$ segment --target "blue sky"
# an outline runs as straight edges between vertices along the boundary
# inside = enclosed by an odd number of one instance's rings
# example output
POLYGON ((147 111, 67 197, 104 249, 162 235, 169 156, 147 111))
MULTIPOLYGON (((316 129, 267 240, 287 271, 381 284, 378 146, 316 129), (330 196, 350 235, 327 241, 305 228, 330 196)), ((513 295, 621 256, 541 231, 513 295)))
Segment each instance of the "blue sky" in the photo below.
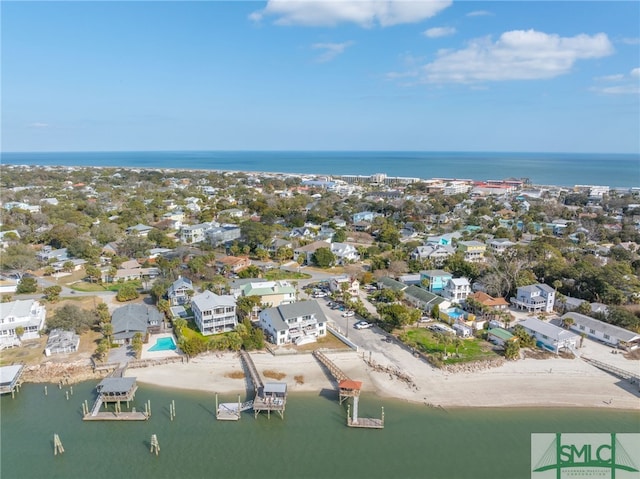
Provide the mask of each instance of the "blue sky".
POLYGON ((560 2, 404 1, 340 1, 271 0, 260 2, 235 1, 161 2, 1 2, 2 52, 2 151, 227 150, 374 150, 583 152, 640 153, 640 2, 560 2))

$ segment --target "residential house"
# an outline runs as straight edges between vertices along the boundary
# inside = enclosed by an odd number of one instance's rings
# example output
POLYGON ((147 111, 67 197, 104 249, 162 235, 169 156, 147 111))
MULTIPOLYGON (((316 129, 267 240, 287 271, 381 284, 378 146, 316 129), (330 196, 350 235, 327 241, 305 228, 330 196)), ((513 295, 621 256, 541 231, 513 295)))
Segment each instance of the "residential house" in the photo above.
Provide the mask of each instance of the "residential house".
POLYGON ((449 233, 441 235, 433 236, 428 236, 425 243, 429 244, 452 245, 454 240, 456 240, 462 237, 462 233, 456 231, 456 232, 449 233))
POLYGON ((9 278, 4 276, 0 276, 0 294, 11 293, 15 293, 17 290, 18 280, 13 278, 9 278))
POLYGON ((498 239, 493 239, 488 242, 489 249, 493 254, 498 255, 502 254, 508 249, 516 245, 516 243, 504 238, 496 238, 498 239))
POLYGON ((236 301, 234 297, 230 295, 217 295, 210 291, 197 294, 192 297, 191 304, 196 324, 203 335, 210 335, 232 331, 237 327, 236 305, 236 301))
POLYGON ((259 296, 261 304, 265 307, 276 307, 285 304, 295 303, 297 295, 297 290, 290 282, 281 280, 282 281, 273 281, 251 282, 244 285, 241 289, 242 296, 259 296))
POLYGON ((442 296, 451 301, 459 303, 464 302, 471 293, 471 286, 467 278, 461 277, 463 278, 453 278, 449 280, 445 286, 442 291, 442 296))
POLYGON ((455 253, 455 251, 453 247, 449 245, 443 245, 436 243, 430 243, 425 245, 416 247, 411 254, 411 259, 423 261, 428 260, 432 261, 435 266, 442 266, 447 258, 455 253))
POLYGON ((484 243, 477 241, 459 241, 457 246, 457 250, 462 252, 464 256, 464 260, 470 262, 481 262, 484 258, 484 254, 486 250, 486 246, 484 243))
POLYGON ((120 345, 130 344, 137 333, 141 334, 145 343, 148 339, 148 335, 152 333, 159 333, 163 322, 163 316, 156 308, 152 308, 141 304, 128 304, 114 310, 111 321, 113 328, 113 342, 120 345))
POLYGON ((0 349, 20 344, 20 340, 37 339, 39 336, 39 332, 43 329, 45 324, 46 310, 45 306, 32 299, 27 300, 20 300, 3 303, 0 303, 0 349), (20 338, 16 333, 16 329, 22 327, 24 332, 20 338))
POLYGON ((388 277, 382 277, 377 281, 379 289, 391 289, 394 291, 403 291, 407 290, 409 286, 392 278, 388 277))
POLYGON ((183 226, 180 230, 178 235, 181 242, 188 244, 194 244, 199 243, 206 240, 206 231, 215 227, 219 226, 219 223, 207 222, 194 225, 183 226))
POLYGON ((495 298, 482 291, 478 291, 468 296, 487 308, 497 311, 504 311, 508 309, 509 304, 504 297, 495 298))
POLYGON ((216 267, 220 270, 226 272, 232 272, 236 273, 247 267, 251 265, 251 261, 249 257, 245 257, 225 256, 226 257, 217 258, 215 262, 216 267))
POLYGON ((555 299, 555 290, 548 285, 539 283, 539 284, 518 287, 516 297, 511 299, 512 304, 519 309, 523 309, 532 312, 552 312, 553 310, 555 299))
POLYGON ((316 241, 307 245, 298 247, 294 249, 294 259, 296 261, 299 256, 303 256, 304 260, 303 264, 312 264, 312 257, 316 250, 320 248, 330 248, 331 244, 327 241, 316 241))
POLYGON ((0 231, 0 249, 3 249, 8 247, 12 238, 17 239, 15 238, 20 239, 21 237, 18 231, 16 230, 9 230, 5 231, 0 231))
POLYGON ((51 261, 65 261, 69 259, 67 248, 54 249, 50 246, 44 246, 41 251, 36 254, 36 258, 40 261, 47 263, 51 261))
POLYGON ((281 248, 290 248, 293 252, 293 244, 289 239, 285 239, 273 238, 269 244, 266 249, 270 254, 274 254, 281 248))
POLYGON ((430 314, 435 305, 440 309, 444 310, 450 308, 451 304, 448 300, 438 295, 428 291, 423 288, 413 285, 404 290, 404 298, 416 308, 420 309, 430 314))
POLYGON ((223 210, 218 213, 218 217, 227 216, 227 217, 236 218, 242 218, 243 214, 243 210, 236 208, 231 208, 229 209, 223 210))
POLYGON ((336 259, 336 264, 341 265, 356 262, 360 260, 359 254, 357 250, 353 245, 345 243, 331 243, 330 246, 331 252, 335 255, 336 259))
POLYGON ((143 237, 147 237, 150 231, 154 229, 152 228, 154 227, 142 224, 137 224, 137 225, 130 227, 126 228, 126 233, 130 235, 134 235, 143 237))
POLYGON ((73 331, 68 331, 60 329, 54 329, 50 331, 45 348, 45 355, 50 356, 54 354, 61 354, 75 352, 78 350, 80 340, 80 336, 73 331))
POLYGON ((356 213, 352 215, 352 223, 367 222, 369 223, 373 221, 373 220, 376 216, 380 216, 380 214, 374 212, 368 211, 364 211, 362 212, 356 213))
POLYGON ((492 343, 502 347, 506 347, 506 344, 510 342, 517 341, 517 337, 508 331, 499 327, 495 327, 488 330, 487 336, 487 340, 492 343))
POLYGON ((329 283, 329 287, 330 291, 335 292, 342 294, 343 290, 351 296, 355 298, 359 296, 359 292, 360 284, 357 278, 346 275, 343 275, 330 278, 329 283))
POLYGON ((292 344, 300 345, 315 341, 320 337, 327 336, 327 320, 317 301, 303 301, 263 310, 259 316, 259 325, 266 333, 268 339, 277 345, 292 344))
POLYGON ((576 348, 580 339, 579 336, 569 331, 554 325, 535 318, 527 318, 517 324, 522 326, 528 334, 533 335, 538 343, 557 354, 562 349, 572 350, 576 348))
POLYGON ((240 238, 241 236, 241 231, 240 227, 233 225, 223 225, 223 226, 211 228, 205 231, 205 236, 208 242, 213 246, 217 246, 222 244, 229 243, 240 238))
POLYGON ((167 297, 171 305, 174 306, 182 305, 188 303, 195 290, 194 291, 193 285, 190 279, 179 276, 177 280, 172 283, 167 292, 167 297))
POLYGON ((31 205, 27 203, 21 202, 8 202, 3 205, 4 209, 8 211, 15 209, 27 211, 31 213, 40 213, 41 209, 40 205, 31 205))
POLYGON ((299 238, 310 239, 316 236, 315 231, 308 227, 296 227, 291 230, 289 234, 289 238, 299 238))
POLYGON ((579 334, 585 334, 589 337, 614 347, 628 350, 632 350, 640 347, 640 334, 628 330, 575 312, 568 312, 561 317, 562 321, 569 319, 573 320, 573 324, 569 328, 579 334))
POLYGON ((420 272, 421 282, 428 291, 438 294, 441 294, 449 280, 453 278, 452 274, 443 270, 426 270, 420 272))

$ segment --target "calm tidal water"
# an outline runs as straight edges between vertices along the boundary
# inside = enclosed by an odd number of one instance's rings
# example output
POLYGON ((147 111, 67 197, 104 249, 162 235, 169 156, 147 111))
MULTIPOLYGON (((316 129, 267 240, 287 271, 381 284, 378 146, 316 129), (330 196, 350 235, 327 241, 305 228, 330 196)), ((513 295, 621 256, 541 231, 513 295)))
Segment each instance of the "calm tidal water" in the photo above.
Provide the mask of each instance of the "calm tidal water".
MULTIPOLYGON (((141 411, 145 401, 151 400, 153 416, 147 422, 82 422, 82 401, 93 402, 95 381, 74 385, 69 402, 65 397, 68 386, 60 390, 54 385, 48 385, 48 395, 44 396, 44 385, 25 385, 15 399, 5 395, 0 399, 1 427, 0 477, 4 479, 141 478, 159 479, 220 478, 333 478, 514 479, 530 477, 530 433, 535 432, 640 432, 640 413, 627 411, 571 409, 463 409, 444 411, 368 395, 361 397, 361 416, 379 417, 381 405, 385 408, 386 425, 383 430, 350 429, 345 424, 346 408, 339 405, 333 390, 320 394, 297 394, 289 397, 284 421, 277 414, 268 419, 264 414, 255 419, 249 410, 239 422, 215 421, 215 400, 212 394, 162 389, 141 384, 134 405, 141 411), (64 455, 53 456, 53 433, 59 434, 65 448, 64 455), (159 457, 149 453, 151 434, 157 434, 161 449, 159 457), (170 422, 169 405, 173 399, 176 405, 176 419, 170 422)), ((220 401, 235 401, 237 397, 226 395, 220 401)))
POLYGON ((3 152, 0 158, 1 164, 48 165, 154 168, 173 168, 211 170, 276 172, 333 175, 368 175, 385 172, 388 176, 415 177, 425 179, 437 177, 473 179, 478 180, 514 178, 529 178, 534 184, 572 186, 577 184, 600 185, 615 187, 640 187, 640 156, 636 154, 535 153, 475 152, 392 152, 359 151, 344 152, 330 151, 324 152, 302 151, 175 151, 139 152, 81 152, 19 153, 3 152))

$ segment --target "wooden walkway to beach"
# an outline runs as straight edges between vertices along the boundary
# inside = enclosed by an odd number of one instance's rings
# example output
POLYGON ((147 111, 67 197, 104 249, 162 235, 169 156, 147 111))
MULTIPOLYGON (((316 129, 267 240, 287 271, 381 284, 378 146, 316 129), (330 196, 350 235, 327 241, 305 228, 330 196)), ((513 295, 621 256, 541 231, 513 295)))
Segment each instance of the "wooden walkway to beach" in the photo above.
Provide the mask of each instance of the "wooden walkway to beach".
POLYGON ((320 363, 326 367, 338 384, 340 404, 349 397, 353 398, 353 416, 350 412, 350 406, 347 410, 347 423, 348 427, 384 429, 384 409, 382 409, 382 414, 380 419, 374 418, 358 418, 359 397, 362 386, 362 382, 350 379, 343 371, 324 354, 318 350, 314 350, 313 355, 320 363))
POLYGON ((264 389, 264 385, 262 380, 249 353, 244 350, 240 350, 240 355, 246 366, 252 381, 254 388, 255 393, 258 394, 264 389))
POLYGON ((582 359, 598 368, 630 382, 631 383, 640 384, 640 375, 617 367, 606 363, 583 356, 582 355, 582 359))

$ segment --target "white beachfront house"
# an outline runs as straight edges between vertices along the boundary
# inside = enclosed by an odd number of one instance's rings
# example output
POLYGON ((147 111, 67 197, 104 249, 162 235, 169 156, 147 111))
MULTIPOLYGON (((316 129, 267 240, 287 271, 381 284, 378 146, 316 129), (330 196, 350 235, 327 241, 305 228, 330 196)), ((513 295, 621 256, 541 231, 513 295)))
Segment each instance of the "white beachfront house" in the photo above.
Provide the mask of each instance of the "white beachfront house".
POLYGON ((517 293, 515 298, 511 297, 511 303, 519 309, 525 309, 530 312, 552 312, 553 310, 555 299, 555 290, 548 285, 539 283, 531 285, 523 286, 517 288, 517 293))
POLYGON ((29 300, 20 300, 3 303, 0 303, 0 349, 7 347, 20 345, 20 341, 27 339, 35 339, 39 337, 39 333, 45 326, 46 308, 37 301, 31 299, 29 300), (17 327, 22 327, 24 331, 20 338, 16 333, 17 327))
POLYGON ((167 296, 171 306, 176 306, 188 303, 190 298, 195 291, 192 283, 190 279, 179 276, 177 280, 172 283, 167 292, 167 296))
POLYGON ((589 337, 615 347, 623 349, 632 350, 640 347, 640 334, 628 330, 575 312, 571 312, 564 314, 561 318, 563 321, 567 319, 572 319, 573 323, 570 327, 571 330, 581 334, 585 334, 589 337))
POLYGON ((467 278, 462 277, 460 278, 453 278, 448 281, 445 286, 442 292, 442 296, 451 301, 459 303, 464 302, 471 293, 471 286, 467 278))
POLYGON ((572 332, 549 323, 533 318, 528 318, 523 321, 517 323, 522 326, 528 334, 532 335, 536 338, 537 342, 541 343, 544 347, 553 351, 557 354, 562 349, 567 349, 573 351, 579 343, 579 336, 572 332))
POLYGON ((265 331, 268 338, 276 345, 281 345, 293 343, 297 345, 305 344, 316 341, 318 337, 324 337, 327 333, 327 320, 317 301, 303 301, 263 310, 259 316, 259 325, 265 331))
POLYGON ((236 299, 231 295, 217 295, 210 291, 206 291, 192 297, 191 304, 196 324, 203 335, 209 335, 232 331, 236 328, 237 324, 236 307, 236 299))

